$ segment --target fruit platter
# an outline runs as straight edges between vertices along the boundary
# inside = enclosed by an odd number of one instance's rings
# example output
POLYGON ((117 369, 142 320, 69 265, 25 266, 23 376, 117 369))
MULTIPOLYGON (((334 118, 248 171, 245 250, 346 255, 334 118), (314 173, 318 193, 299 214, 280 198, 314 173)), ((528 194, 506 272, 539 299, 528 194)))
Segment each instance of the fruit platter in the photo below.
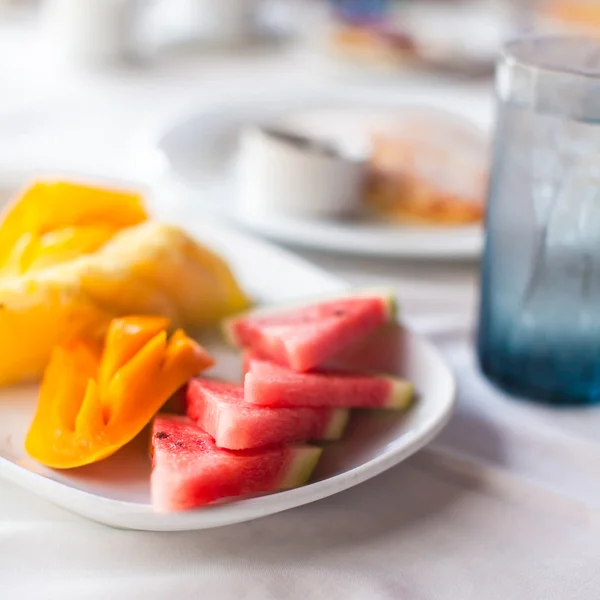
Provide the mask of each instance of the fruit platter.
POLYGON ((326 497, 373 477, 414 453, 437 434, 451 415, 456 391, 452 374, 434 347, 398 324, 399 302, 388 289, 351 290, 341 281, 278 249, 208 222, 183 228, 151 216, 140 192, 112 186, 61 180, 41 180, 28 183, 5 208, 0 223, 0 475, 73 512, 116 527, 153 530, 203 529, 256 518, 326 497))

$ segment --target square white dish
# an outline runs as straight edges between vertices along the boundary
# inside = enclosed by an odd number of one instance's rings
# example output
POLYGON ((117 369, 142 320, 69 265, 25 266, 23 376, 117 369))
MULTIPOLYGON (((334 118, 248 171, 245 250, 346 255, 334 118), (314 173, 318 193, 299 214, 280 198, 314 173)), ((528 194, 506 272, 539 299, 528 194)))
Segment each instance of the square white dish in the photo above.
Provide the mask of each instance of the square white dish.
MULTIPOLYGON (((221 504, 185 513, 155 514, 149 503, 149 484, 150 464, 147 453, 148 436, 142 435, 111 458, 91 466, 69 471, 56 471, 42 467, 26 455, 22 444, 36 404, 37 386, 12 387, 0 390, 0 476, 9 480, 54 503, 82 516, 116 527, 145 530, 166 531, 205 529, 244 521, 268 515, 326 497, 373 477, 401 461, 429 442, 443 427, 451 415, 455 397, 455 384, 451 371, 433 346, 413 333, 397 328, 394 341, 394 359, 399 373, 415 382, 419 395, 418 403, 407 413, 356 413, 342 442, 326 449, 313 483, 299 489, 221 504)), ((188 225, 189 231, 200 240, 223 254, 229 261, 245 289, 260 302, 276 302, 337 292, 344 289, 345 283, 286 252, 208 221, 188 225)), ((219 375, 237 379, 240 375, 240 364, 236 355, 214 336, 210 336, 206 345, 217 357, 219 375)))

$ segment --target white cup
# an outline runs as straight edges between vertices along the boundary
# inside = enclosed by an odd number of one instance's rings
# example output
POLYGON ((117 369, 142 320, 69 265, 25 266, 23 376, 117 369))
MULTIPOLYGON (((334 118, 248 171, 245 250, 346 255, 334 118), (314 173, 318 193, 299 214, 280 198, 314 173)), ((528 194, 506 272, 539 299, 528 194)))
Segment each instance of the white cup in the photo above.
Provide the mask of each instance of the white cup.
POLYGON ((257 16, 262 0, 190 0, 193 5, 195 32, 198 37, 204 40, 217 43, 242 41, 251 37, 256 33, 257 16))
POLYGON ((43 21, 50 48, 62 62, 78 66, 93 67, 119 63, 133 59, 135 55, 133 44, 133 34, 142 0, 46 0, 44 7, 43 21))
POLYGON ((366 149, 332 145, 324 142, 311 143, 309 139, 258 127, 251 127, 243 132, 238 161, 238 209, 245 214, 276 214, 310 218, 341 218, 353 216, 360 212, 366 179, 368 154, 366 149))

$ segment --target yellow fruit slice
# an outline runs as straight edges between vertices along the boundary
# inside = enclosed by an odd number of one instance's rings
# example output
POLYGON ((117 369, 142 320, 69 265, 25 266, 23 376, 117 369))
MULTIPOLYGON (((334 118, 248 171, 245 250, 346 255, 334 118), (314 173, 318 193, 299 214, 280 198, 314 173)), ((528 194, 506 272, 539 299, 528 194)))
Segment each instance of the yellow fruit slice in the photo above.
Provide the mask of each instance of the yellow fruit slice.
POLYGON ((213 360, 202 347, 179 331, 169 339, 165 328, 170 324, 165 319, 146 317, 126 317, 112 320, 101 356, 97 351, 95 345, 80 341, 57 347, 53 353, 42 383, 38 408, 26 440, 26 450, 35 459, 47 466, 55 468, 72 468, 96 462, 112 454, 135 437, 140 432, 169 397, 179 389, 187 380, 213 364, 213 360), (98 373, 104 374, 105 380, 100 380, 98 373))
POLYGON ((0 386, 40 377, 49 359, 54 346, 82 336, 100 339, 105 333, 109 323, 114 317, 133 314, 158 315, 171 319, 174 326, 193 330, 218 321, 222 318, 245 309, 249 303, 225 261, 197 243, 179 228, 150 221, 120 231, 96 252, 41 270, 27 271, 23 276, 0 279, 0 348, 10 348, 10 352, 0 353, 0 386))
POLYGON ((82 289, 99 304, 116 307, 121 314, 157 314, 170 317, 176 325, 188 328, 196 328, 215 323, 225 316, 248 308, 249 301, 240 288, 227 263, 219 256, 207 248, 197 243, 180 228, 150 221, 119 233, 96 254, 79 263, 80 281, 82 289), (147 293, 137 293, 146 288, 147 293))
POLYGON ((23 273, 31 267, 41 268, 69 260, 84 253, 93 252, 121 229, 141 223, 147 219, 141 195, 134 193, 66 182, 38 182, 31 186, 0 215, 0 270, 15 274, 23 273))
POLYGON ((7 384, 39 378, 47 363, 52 349, 56 344, 84 334, 101 337, 109 317, 106 312, 80 293, 76 282, 29 277, 0 280, 0 347, 5 349, 0 354, 0 384, 7 384))

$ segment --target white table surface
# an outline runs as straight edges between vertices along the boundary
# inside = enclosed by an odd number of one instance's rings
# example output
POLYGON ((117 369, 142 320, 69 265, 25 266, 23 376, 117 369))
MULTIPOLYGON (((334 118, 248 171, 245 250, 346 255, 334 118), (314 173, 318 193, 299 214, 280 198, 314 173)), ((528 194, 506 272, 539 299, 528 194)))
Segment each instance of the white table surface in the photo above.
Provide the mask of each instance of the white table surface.
MULTIPOLYGON (((337 257, 305 252, 303 256, 358 285, 386 283, 397 289, 406 322, 438 345, 455 369, 461 387, 457 414, 433 446, 385 475, 326 501, 250 523, 207 532, 168 535, 116 531, 80 519, 0 481, 0 600, 157 598, 276 599, 506 599, 598 599, 600 576, 600 409, 552 409, 512 399, 491 387, 477 372, 471 340, 476 311, 477 270, 475 264, 445 265, 337 257)), ((110 74, 58 74, 46 64, 34 37, 27 27, 0 28, 0 172, 16 167, 74 169, 131 178, 147 174, 143 143, 167 116, 193 106, 211 106, 268 84, 277 89, 322 85, 297 57, 250 53, 243 57, 205 59, 189 56, 171 58, 146 70, 114 72, 110 74)), ((393 96, 405 85, 428 86, 432 94, 468 94, 472 111, 487 119, 491 113, 490 90, 478 84, 451 86, 430 78, 369 91, 393 96)))

